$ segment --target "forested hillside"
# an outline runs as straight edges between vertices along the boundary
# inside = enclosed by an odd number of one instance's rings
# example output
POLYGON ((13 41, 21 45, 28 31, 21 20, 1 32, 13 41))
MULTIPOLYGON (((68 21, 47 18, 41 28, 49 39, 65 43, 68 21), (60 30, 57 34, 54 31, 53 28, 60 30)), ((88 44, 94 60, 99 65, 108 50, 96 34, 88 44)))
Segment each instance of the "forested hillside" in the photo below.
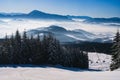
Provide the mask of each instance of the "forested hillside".
POLYGON ((31 34, 31 37, 28 37, 25 31, 23 34, 24 35, 20 35, 19 31, 16 31, 16 34, 11 36, 9 39, 7 36, 7 34, 5 40, 4 39, 0 46, 0 64, 38 64, 38 65, 42 64, 46 64, 59 65, 71 67, 88 68, 88 55, 87 53, 82 51, 78 48, 73 48, 65 47, 61 46, 58 40, 51 35, 53 34, 45 35, 41 38, 39 35, 36 37, 34 38, 31 34))

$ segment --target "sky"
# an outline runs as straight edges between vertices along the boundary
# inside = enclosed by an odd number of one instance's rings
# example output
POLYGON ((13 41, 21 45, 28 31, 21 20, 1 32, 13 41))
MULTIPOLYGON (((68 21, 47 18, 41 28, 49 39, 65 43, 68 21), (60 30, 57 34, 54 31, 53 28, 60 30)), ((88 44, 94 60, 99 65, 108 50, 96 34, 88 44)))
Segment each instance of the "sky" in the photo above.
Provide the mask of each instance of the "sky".
POLYGON ((100 17, 120 17, 120 0, 0 0, 0 12, 5 12, 9 13, 16 12, 28 13, 33 10, 39 10, 44 12, 57 14, 68 15, 74 15, 78 16, 77 15, 83 16, 100 17))

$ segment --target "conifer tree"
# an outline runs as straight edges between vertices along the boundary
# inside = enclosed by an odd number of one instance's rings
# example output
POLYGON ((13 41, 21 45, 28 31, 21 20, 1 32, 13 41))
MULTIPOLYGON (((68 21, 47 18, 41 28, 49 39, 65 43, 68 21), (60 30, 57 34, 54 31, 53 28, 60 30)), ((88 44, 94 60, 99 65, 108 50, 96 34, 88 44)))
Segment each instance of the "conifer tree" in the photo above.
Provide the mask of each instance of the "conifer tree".
POLYGON ((35 43, 33 45, 35 46, 31 49, 34 49, 34 56, 32 57, 33 59, 33 63, 36 64, 42 64, 43 63, 43 59, 44 57, 41 50, 42 50, 41 47, 42 47, 41 44, 40 38, 39 33, 36 38, 36 40, 35 38, 33 42, 35 43))
POLYGON ((23 34, 21 47, 21 52, 22 50, 21 55, 23 56, 21 56, 23 61, 21 62, 25 64, 26 62, 26 64, 29 63, 29 52, 30 54, 29 49, 30 51, 29 46, 30 48, 29 44, 29 40, 27 36, 26 31, 24 31, 23 34))
POLYGON ((61 52, 60 49, 59 41, 57 40, 53 37, 51 36, 53 35, 49 35, 49 39, 50 37, 49 42, 49 46, 48 50, 49 56, 49 62, 53 64, 59 64, 60 56, 61 55, 60 52, 61 52))
POLYGON ((2 49, 2 55, 1 53, 2 63, 5 64, 9 64, 10 62, 10 57, 9 50, 10 52, 9 44, 9 40, 7 35, 6 33, 4 44, 3 42, 2 49))
POLYGON ((14 57, 13 55, 14 59, 15 60, 13 60, 15 64, 22 64, 22 58, 21 51, 22 53, 21 46, 21 36, 18 30, 17 30, 15 34, 14 49, 14 57))
POLYGON ((116 35, 113 41, 112 52, 112 62, 110 66, 111 71, 112 70, 116 69, 120 67, 120 35, 119 31, 117 31, 116 35))

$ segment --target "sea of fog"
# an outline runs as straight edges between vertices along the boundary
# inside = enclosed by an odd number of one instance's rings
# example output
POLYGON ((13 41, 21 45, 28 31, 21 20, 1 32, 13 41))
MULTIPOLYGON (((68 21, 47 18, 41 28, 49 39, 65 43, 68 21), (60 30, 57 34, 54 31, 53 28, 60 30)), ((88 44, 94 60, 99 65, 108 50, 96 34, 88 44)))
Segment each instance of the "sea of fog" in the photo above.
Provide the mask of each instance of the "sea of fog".
POLYGON ((18 31, 23 32, 25 29, 26 31, 29 30, 34 29, 42 27, 49 27, 51 25, 55 25, 60 26, 68 30, 80 29, 90 32, 97 34, 100 34, 102 36, 114 36, 114 34, 117 30, 117 26, 112 26, 108 25, 113 23, 101 24, 96 24, 86 23, 81 20, 69 21, 70 22, 64 21, 51 21, 45 20, 47 21, 43 20, 29 19, 5 19, 1 18, 0 21, 0 38, 3 38, 6 34, 9 35, 14 34, 16 30, 20 30, 18 31))

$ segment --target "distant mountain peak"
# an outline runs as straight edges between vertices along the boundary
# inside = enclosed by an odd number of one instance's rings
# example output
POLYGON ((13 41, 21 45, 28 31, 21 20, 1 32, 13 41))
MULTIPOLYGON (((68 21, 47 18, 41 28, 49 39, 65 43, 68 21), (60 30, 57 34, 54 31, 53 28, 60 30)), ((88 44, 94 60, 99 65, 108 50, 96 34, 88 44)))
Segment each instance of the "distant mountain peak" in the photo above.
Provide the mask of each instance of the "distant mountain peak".
POLYGON ((66 16, 59 15, 55 14, 51 14, 47 13, 37 10, 34 10, 30 12, 27 16, 27 17, 32 18, 45 19, 58 20, 65 20, 70 21, 72 19, 70 19, 66 16))
POLYGON ((52 31, 57 31, 59 32, 62 31, 60 32, 67 31, 65 28, 59 26, 53 25, 52 25, 48 27, 47 28, 52 31))
POLYGON ((34 10, 30 12, 29 15, 36 15, 47 14, 43 12, 38 10, 34 10))
POLYGON ((38 10, 32 10, 34 11, 30 11, 33 12, 42 12, 38 10))

